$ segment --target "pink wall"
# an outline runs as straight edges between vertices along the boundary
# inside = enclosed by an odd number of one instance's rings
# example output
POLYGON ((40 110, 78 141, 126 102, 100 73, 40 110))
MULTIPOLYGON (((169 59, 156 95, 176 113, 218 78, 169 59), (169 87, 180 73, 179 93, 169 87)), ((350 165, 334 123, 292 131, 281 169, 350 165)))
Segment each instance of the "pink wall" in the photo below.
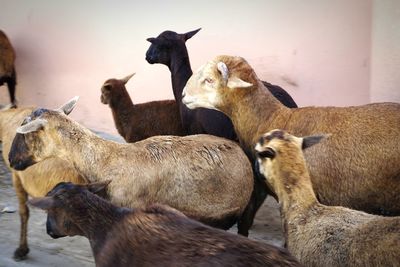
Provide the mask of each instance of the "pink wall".
MULTIPOLYGON (((201 31, 187 42, 193 70, 220 53, 244 56, 253 66, 260 78, 282 86, 291 94, 300 105, 355 105, 368 103, 370 99, 370 72, 372 0, 317 0, 295 1, 290 0, 222 1, 207 4, 203 2, 181 1, 71 1, 65 2, 40 0, 36 1, 25 1, 3 0, 0 15, 0 26, 9 36, 17 52, 18 91, 17 95, 21 105, 38 105, 48 107, 56 107, 75 95, 80 95, 80 102, 72 116, 89 127, 115 133, 110 110, 100 103, 100 87, 105 80, 112 77, 123 77, 133 72, 137 73, 127 85, 129 91, 135 103, 158 99, 173 98, 170 82, 170 73, 165 66, 148 64, 144 59, 149 43, 144 39, 155 36, 166 29, 183 32, 202 27, 201 31)), ((1 102, 8 101, 5 90, 1 90, 1 102)))

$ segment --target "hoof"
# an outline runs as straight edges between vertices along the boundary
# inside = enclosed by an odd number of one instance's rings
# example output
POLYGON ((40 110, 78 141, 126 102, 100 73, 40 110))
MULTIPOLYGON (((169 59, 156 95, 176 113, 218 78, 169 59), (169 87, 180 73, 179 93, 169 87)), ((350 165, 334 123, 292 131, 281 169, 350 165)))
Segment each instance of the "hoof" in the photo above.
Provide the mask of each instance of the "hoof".
POLYGON ((20 247, 15 250, 14 255, 13 257, 15 261, 19 261, 24 260, 27 258, 27 254, 29 253, 29 248, 27 247, 20 247))

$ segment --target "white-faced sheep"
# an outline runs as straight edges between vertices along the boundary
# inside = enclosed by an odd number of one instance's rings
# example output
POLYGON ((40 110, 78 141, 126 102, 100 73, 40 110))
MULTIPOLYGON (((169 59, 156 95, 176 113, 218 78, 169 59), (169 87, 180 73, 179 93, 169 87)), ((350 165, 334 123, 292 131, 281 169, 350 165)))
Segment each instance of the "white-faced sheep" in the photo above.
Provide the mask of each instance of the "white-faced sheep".
POLYGON ((225 229, 229 228, 239 219, 249 200, 253 186, 253 182, 251 165, 243 151, 235 142, 209 135, 199 135, 182 137, 172 136, 156 136, 135 143, 121 144, 102 139, 66 116, 74 107, 77 99, 74 99, 58 110, 38 109, 28 116, 22 126, 18 129, 9 155, 11 166, 19 171, 50 157, 60 158, 68 161, 90 182, 102 181, 111 179, 108 192, 111 201, 116 205, 132 207, 141 207, 153 203, 166 204, 179 210, 190 217, 210 225, 225 229))
POLYGON ((26 116, 32 113, 35 108, 20 108, 0 111, 0 136, 2 144, 2 154, 5 162, 10 169, 12 174, 13 183, 16 193, 18 199, 21 224, 19 246, 14 253, 15 260, 21 260, 25 258, 29 251, 27 239, 27 233, 29 214, 29 209, 26 204, 28 196, 35 197, 44 197, 57 183, 64 181, 66 182, 70 181, 76 183, 83 183, 84 179, 80 176, 70 163, 60 159, 50 158, 31 167, 23 171, 17 171, 10 168, 8 157, 12 142, 16 133, 16 129, 20 126, 26 116))
POLYGON ((15 96, 16 80, 16 73, 14 64, 15 60, 15 52, 9 40, 4 32, 0 30, 0 86, 6 83, 8 87, 9 95, 11 104, 8 106, 12 107, 16 107, 17 104, 15 96))
POLYGON ((29 200, 31 204, 47 211, 47 233, 54 238, 67 236, 82 235, 89 239, 97 267, 110 266, 208 266, 300 266, 297 260, 284 249, 252 240, 207 226, 188 218, 180 212, 167 206, 157 204, 138 209, 129 209, 116 206, 92 193, 103 191, 101 184, 77 185, 69 183, 60 183, 46 197, 29 200))
POLYGON ((313 186, 318 198, 323 204, 344 206, 373 213, 393 215, 400 214, 400 103, 379 103, 349 107, 309 107, 294 109, 290 109, 282 105, 266 90, 249 64, 242 57, 219 56, 206 64, 196 73, 189 80, 185 88, 183 101, 190 108, 204 107, 220 110, 226 114, 232 119, 242 147, 248 153, 252 153, 259 136, 272 129, 279 128, 300 136, 310 135, 321 132, 331 133, 332 137, 322 144, 305 151, 305 155, 309 169, 313 186))
POLYGON ((124 138, 126 142, 134 142, 142 140, 152 136, 161 135, 172 135, 181 136, 186 135, 181 123, 178 105, 175 100, 168 100, 154 101, 138 104, 133 103, 125 87, 125 85, 133 75, 133 74, 121 79, 108 79, 103 85, 101 89, 101 103, 110 105, 116 127, 120 135, 124 138))
POLYGON ((326 206, 319 203, 315 195, 302 150, 318 143, 324 136, 310 136, 302 138, 296 137, 280 130, 274 130, 262 136, 255 149, 258 156, 260 171, 266 178, 266 182, 278 197, 281 208, 282 225, 285 230, 286 244, 290 252, 305 266, 400 266, 400 217, 386 217, 373 215, 339 206, 326 206))

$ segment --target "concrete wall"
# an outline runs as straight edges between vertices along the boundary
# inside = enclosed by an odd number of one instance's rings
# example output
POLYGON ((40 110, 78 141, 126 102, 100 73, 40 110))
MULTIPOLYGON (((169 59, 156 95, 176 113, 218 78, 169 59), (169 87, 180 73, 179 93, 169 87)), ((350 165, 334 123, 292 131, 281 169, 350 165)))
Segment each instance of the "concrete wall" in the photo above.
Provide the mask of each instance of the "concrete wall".
MULTIPOLYGON (((115 133, 110 109, 100 103, 100 87, 105 80, 112 77, 123 77, 133 72, 137 73, 127 85, 128 90, 136 103, 159 99, 173 98, 168 68, 161 65, 149 65, 144 59, 149 43, 144 39, 155 36, 166 29, 183 32, 202 27, 201 31, 187 42, 193 70, 218 54, 242 55, 252 64, 261 79, 283 86, 295 99, 299 105, 335 105, 342 106, 363 104, 380 95, 379 89, 374 90, 372 98, 369 91, 371 52, 371 33, 373 0, 306 0, 302 1, 286 0, 256 0, 248 2, 236 0, 207 2, 201 1, 93 1, 28 1, 2 0, 0 14, 0 26, 9 36, 17 52, 18 91, 17 95, 21 105, 38 105, 46 107, 56 107, 75 95, 81 95, 80 103, 71 116, 91 128, 115 133)), ((0 90, 0 102, 8 102, 6 90, 0 90)), ((385 51, 386 46, 380 46, 379 51, 385 51)))
POLYGON ((400 0, 374 0, 373 5, 372 45, 371 83, 370 89, 371 93, 370 98, 372 102, 393 101, 400 102, 400 0))

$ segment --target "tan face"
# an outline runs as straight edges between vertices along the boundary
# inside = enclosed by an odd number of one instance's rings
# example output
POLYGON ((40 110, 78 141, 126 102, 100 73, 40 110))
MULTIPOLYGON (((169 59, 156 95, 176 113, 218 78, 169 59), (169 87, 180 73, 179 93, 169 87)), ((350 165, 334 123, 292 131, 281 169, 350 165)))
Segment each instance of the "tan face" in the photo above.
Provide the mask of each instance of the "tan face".
POLYGON ((223 60, 223 58, 228 60, 232 57, 226 56, 220 56, 213 60, 209 61, 195 72, 188 81, 183 91, 183 96, 182 101, 189 109, 201 108, 205 108, 217 110, 224 112, 224 107, 230 103, 229 98, 233 99, 237 89, 254 86, 250 83, 242 80, 230 71, 228 67, 223 60))
POLYGON ((223 90, 224 85, 220 75, 217 69, 215 61, 209 61, 195 72, 187 82, 185 87, 183 91, 183 97, 182 101, 187 107, 191 109, 200 108, 206 108, 218 110, 218 107, 220 103, 220 97, 219 93, 223 90))

